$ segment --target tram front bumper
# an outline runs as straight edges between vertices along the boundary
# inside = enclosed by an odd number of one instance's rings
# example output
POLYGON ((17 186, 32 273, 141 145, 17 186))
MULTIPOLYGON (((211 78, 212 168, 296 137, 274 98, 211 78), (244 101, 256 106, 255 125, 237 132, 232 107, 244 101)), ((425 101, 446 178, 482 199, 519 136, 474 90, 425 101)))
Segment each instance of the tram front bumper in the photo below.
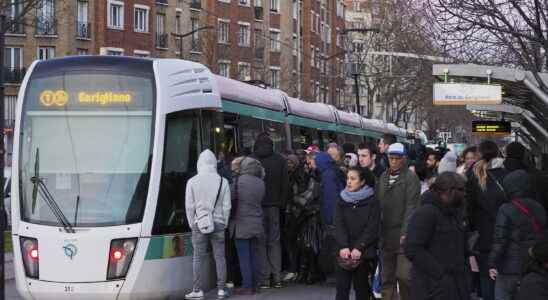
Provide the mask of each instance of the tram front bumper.
POLYGON ((27 278, 26 281, 26 291, 19 291, 25 299, 53 299, 57 300, 66 299, 77 299, 81 300, 94 299, 116 299, 122 287, 124 282, 123 280, 115 281, 96 282, 86 283, 76 283, 54 282, 36 280, 27 278))

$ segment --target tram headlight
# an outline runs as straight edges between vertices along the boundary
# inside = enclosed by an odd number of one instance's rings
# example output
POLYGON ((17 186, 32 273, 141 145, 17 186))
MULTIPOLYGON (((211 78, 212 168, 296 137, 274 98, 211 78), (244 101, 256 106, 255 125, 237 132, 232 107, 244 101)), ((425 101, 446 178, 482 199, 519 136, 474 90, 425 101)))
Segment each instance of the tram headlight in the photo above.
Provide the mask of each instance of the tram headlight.
POLYGON ((109 254, 109 261, 107 275, 107 280, 119 279, 125 277, 127 273, 132 260, 133 255, 135 251, 137 242, 137 238, 129 238, 125 239, 120 239, 112 240, 111 242, 109 254))
POLYGON ((25 272, 27 277, 34 278, 39 278, 39 255, 38 242, 36 238, 22 237, 21 235, 20 240, 21 253, 23 261, 25 272))

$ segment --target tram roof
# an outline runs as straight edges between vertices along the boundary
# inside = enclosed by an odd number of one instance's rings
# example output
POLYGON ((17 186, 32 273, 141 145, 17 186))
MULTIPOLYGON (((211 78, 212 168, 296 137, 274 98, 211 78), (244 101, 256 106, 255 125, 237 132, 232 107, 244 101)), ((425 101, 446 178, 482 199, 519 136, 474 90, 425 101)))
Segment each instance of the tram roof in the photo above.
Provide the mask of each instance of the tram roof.
POLYGON ((338 116, 340 124, 347 125, 359 128, 362 128, 361 119, 361 117, 356 113, 352 113, 339 110, 336 111, 336 112, 338 116))
POLYGON ((214 75, 214 77, 217 82, 219 90, 220 90, 221 98, 235 101, 241 103, 260 107, 270 109, 276 111, 283 111, 285 107, 282 99, 282 95, 278 90, 272 89, 266 89, 228 78, 218 75, 214 75))
POLYGON ((288 113, 294 115, 302 117, 310 118, 315 120, 328 122, 332 123, 336 123, 335 116, 332 111, 328 105, 322 103, 312 102, 308 102, 297 99, 298 98, 287 97, 288 105, 288 113))

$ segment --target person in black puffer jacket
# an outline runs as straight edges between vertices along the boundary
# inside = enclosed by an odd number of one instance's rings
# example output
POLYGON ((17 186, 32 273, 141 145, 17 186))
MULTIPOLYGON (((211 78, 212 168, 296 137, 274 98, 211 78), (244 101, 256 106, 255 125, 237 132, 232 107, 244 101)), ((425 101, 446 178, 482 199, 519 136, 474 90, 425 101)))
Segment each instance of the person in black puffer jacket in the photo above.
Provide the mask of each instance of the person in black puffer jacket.
POLYGON ((351 167, 347 175, 347 186, 341 193, 335 207, 334 225, 335 229, 335 238, 339 251, 339 260, 352 260, 360 263, 355 269, 351 270, 338 266, 336 272, 336 278, 337 300, 348 300, 351 285, 353 284, 356 295, 356 300, 369 300, 370 290, 368 281, 369 267, 366 259, 376 257, 377 245, 379 239, 380 209, 379 201, 374 196, 375 177, 369 169, 357 167, 351 167))
POLYGON ((503 204, 499 209, 497 216, 495 228, 494 241, 488 261, 491 277, 495 281, 495 299, 508 300, 514 299, 516 294, 521 273, 528 254, 528 249, 541 239, 546 228, 546 215, 541 204, 529 197, 533 194, 528 173, 524 170, 517 170, 504 177, 503 185, 508 198, 511 202, 503 204))
POLYGON ((501 205, 506 202, 506 196, 502 186, 502 182, 504 178, 509 172, 504 167, 504 160, 499 157, 500 152, 497 145, 491 141, 484 141, 479 146, 479 150, 481 158, 467 173, 468 180, 466 184, 465 202, 467 214, 470 224, 470 229, 479 233, 478 241, 473 250, 475 251, 479 266, 481 290, 483 300, 494 300, 494 281, 489 277, 488 258, 493 242, 495 223, 498 210, 501 205))
POLYGON ((263 222, 265 233, 260 242, 261 246, 258 249, 258 256, 260 273, 259 278, 261 288, 278 287, 282 287, 281 282, 281 250, 280 235, 280 214, 284 212, 289 187, 288 174, 286 159, 279 154, 274 152, 272 139, 265 133, 260 133, 257 138, 254 147, 254 151, 253 158, 258 159, 265 170, 265 195, 262 201, 263 213, 263 222))
POLYGON ((404 252, 408 259, 413 263, 411 281, 412 288, 411 293, 411 300, 469 300, 470 296, 467 283, 468 269, 468 263, 466 245, 466 234, 461 208, 464 196, 465 181, 462 176, 452 172, 444 172, 438 176, 428 191, 422 195, 422 204, 415 212, 409 222, 406 240, 404 244, 404 252))
POLYGON ((529 250, 529 253, 531 260, 527 268, 525 276, 521 279, 520 290, 516 300, 544 300, 548 299, 548 239, 545 238, 529 250))

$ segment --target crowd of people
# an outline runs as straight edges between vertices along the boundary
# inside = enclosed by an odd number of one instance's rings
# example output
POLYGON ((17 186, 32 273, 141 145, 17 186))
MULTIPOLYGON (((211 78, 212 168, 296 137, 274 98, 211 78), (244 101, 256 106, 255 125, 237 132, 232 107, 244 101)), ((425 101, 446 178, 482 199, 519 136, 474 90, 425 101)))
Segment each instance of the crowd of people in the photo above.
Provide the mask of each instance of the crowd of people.
POLYGON ((484 300, 533 300, 548 299, 548 239, 547 235, 548 178, 529 164, 528 149, 514 141, 502 149, 491 140, 464 150, 460 156, 444 148, 431 149, 420 145, 409 146, 399 143, 393 135, 385 134, 378 143, 366 142, 359 145, 329 143, 323 150, 314 144, 295 152, 275 153, 273 141, 266 132, 257 137, 253 150, 230 161, 218 160, 209 149, 201 153, 197 166, 198 174, 187 182, 185 203, 187 219, 192 228, 193 260, 193 289, 185 299, 204 299, 201 283, 204 259, 211 244, 216 268, 218 299, 226 298, 231 293, 238 295, 254 295, 262 289, 281 288, 292 282, 308 284, 332 281, 336 286, 336 300, 349 300, 352 288, 357 300, 381 298, 386 300, 471 299, 473 293, 484 300))

